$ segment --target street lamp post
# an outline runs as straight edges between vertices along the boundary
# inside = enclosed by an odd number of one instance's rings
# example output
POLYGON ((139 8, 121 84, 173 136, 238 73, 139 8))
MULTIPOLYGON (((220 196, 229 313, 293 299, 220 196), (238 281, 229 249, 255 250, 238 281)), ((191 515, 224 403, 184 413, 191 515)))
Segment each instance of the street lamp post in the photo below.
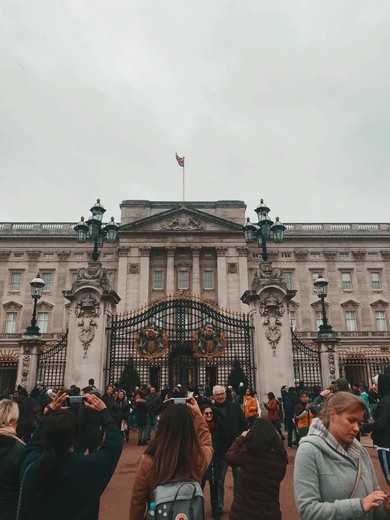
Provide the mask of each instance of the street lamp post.
POLYGON ((333 330, 327 319, 325 303, 325 299, 327 295, 327 291, 328 281, 320 275, 314 282, 314 285, 317 295, 321 301, 322 311, 322 323, 319 328, 320 335, 325 336, 333 336, 334 334, 333 330))
POLYGON ((40 277, 39 272, 36 277, 30 282, 31 290, 31 295, 34 301, 32 317, 30 326, 26 327, 25 335, 30 336, 40 336, 40 330, 36 323, 36 315, 37 301, 41 298, 43 290, 45 283, 40 277))
POLYGON ((262 249, 262 258, 264 262, 268 262, 268 255, 266 243, 268 238, 272 236, 275 242, 279 243, 283 242, 284 236, 284 232, 286 228, 279 220, 277 216, 274 223, 268 215, 270 209, 264 203, 262 198, 259 205, 255 210, 258 217, 258 224, 251 223, 248 216, 246 224, 243 227, 244 236, 247 243, 252 243, 257 239, 258 246, 262 249))
POLYGON ((74 228, 77 234, 77 241, 80 243, 85 243, 88 237, 94 239, 94 246, 91 257, 94 262, 97 262, 100 254, 99 250, 103 245, 104 238, 110 243, 114 243, 118 237, 118 230, 119 226, 114 222, 114 217, 111 217, 110 223, 104 225, 102 222, 103 216, 106 211, 98 198, 96 203, 90 210, 92 214, 89 220, 85 221, 84 217, 82 217, 79 223, 74 228))

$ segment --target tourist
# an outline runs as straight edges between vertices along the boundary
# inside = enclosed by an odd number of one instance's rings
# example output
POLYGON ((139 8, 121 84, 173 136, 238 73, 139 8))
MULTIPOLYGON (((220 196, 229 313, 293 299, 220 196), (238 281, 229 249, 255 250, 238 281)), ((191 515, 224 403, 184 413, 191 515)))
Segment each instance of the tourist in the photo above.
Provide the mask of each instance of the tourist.
POLYGON ((370 456, 366 450, 355 438, 367 414, 365 403, 360 397, 348 392, 339 391, 329 396, 320 412, 320 418, 314 418, 310 426, 309 434, 301 439, 295 460, 294 477, 295 500, 301 520, 366 519, 370 520, 389 519, 390 510, 387 506, 387 496, 379 487, 370 456))
POLYGON ((143 520, 149 505, 153 498, 153 491, 158 484, 171 480, 193 480, 200 483, 204 474, 212 459, 213 451, 210 432, 194 397, 189 397, 186 404, 178 404, 166 408, 161 415, 158 429, 155 437, 149 444, 141 458, 135 476, 131 500, 129 520, 143 520))
POLYGON ((309 395, 304 389, 299 395, 299 402, 294 411, 294 418, 296 425, 299 439, 300 439, 307 435, 310 425, 315 417, 317 413, 315 409, 312 409, 311 403, 309 401, 309 395))
POLYGON ((243 408, 244 414, 248 422, 250 427, 254 424, 258 415, 258 403, 254 395, 253 389, 247 387, 243 400, 243 408))
MULTIPOLYGON (((227 400, 225 387, 216 384, 213 389, 213 395, 214 405, 213 407, 214 417, 219 424, 219 444, 221 451, 221 457, 225 455, 236 438, 244 431, 248 429, 248 423, 239 404, 227 400)), ((221 472, 218 485, 218 514, 223 515, 224 498, 224 485, 226 473, 228 468, 228 463, 223 459, 221 462, 221 472)), ((238 468, 234 467, 232 470, 234 482, 234 490, 236 489, 238 478, 238 468)))
POLYGON ((249 431, 245 431, 237 438, 228 451, 225 457, 226 461, 233 467, 239 467, 239 481, 234 496, 229 517, 232 520, 240 520, 246 518, 253 520, 282 520, 279 498, 280 484, 285 475, 287 462, 287 455, 284 449, 283 444, 270 420, 259 418, 254 424, 249 431))
POLYGON ((281 430, 281 422, 279 412, 279 402, 272 391, 267 394, 268 398, 268 403, 263 402, 264 407, 268 410, 268 419, 273 425, 277 432, 279 433, 281 440, 286 440, 281 430))
POLYGON ((19 472, 20 464, 25 444, 17 435, 16 431, 19 414, 19 408, 17 403, 7 399, 1 399, 0 402, 0 496, 0 518, 3 520, 15 520, 17 511, 19 482, 19 472))
POLYGON ((119 430, 120 430, 123 436, 123 441, 129 442, 129 434, 128 423, 129 407, 128 400, 126 394, 124 390, 119 390, 116 398, 113 404, 112 409, 112 414, 119 430))
POLYGON ((70 411, 62 408, 68 394, 58 392, 46 409, 43 418, 38 419, 37 427, 25 449, 23 457, 20 508, 18 520, 54 519, 59 520, 99 520, 99 500, 113 474, 122 450, 122 439, 113 419, 103 401, 93 394, 86 394, 84 406, 100 412, 106 433, 104 441, 98 450, 88 455, 76 455, 72 449, 76 433, 76 418, 70 411))
POLYGON ((201 485, 203 490, 207 481, 209 481, 212 516, 214 520, 218 520, 221 516, 218 510, 218 481, 220 476, 221 456, 221 451, 219 445, 219 426, 214 417, 212 406, 206 404, 201 409, 204 418, 211 434, 213 448, 214 452, 212 460, 204 475, 203 474, 201 485))
POLYGON ((147 425, 146 440, 148 443, 151 439, 152 429, 153 427, 156 433, 157 433, 159 418, 160 412, 161 414, 162 402, 161 397, 154 386, 150 386, 149 391, 150 392, 146 395, 146 399, 148 411, 147 425))

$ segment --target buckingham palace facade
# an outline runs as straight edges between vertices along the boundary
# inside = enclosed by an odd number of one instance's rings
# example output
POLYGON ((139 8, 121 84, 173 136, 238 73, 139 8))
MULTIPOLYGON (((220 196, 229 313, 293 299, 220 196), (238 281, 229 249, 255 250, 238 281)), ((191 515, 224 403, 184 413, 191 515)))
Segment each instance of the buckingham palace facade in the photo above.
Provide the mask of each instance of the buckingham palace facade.
MULTIPOLYGON (((113 290, 119 297, 115 305, 115 315, 125 316, 158 301, 164 301, 177 294, 201 302, 211 302, 214 307, 235 317, 244 316, 249 310, 242 297, 249 287, 260 262, 261 251, 258 246, 245 243, 243 232, 247 208, 243 201, 181 202, 125 200, 120 204, 121 214, 118 240, 114 243, 105 242, 100 251, 99 261, 113 290)), ((314 345, 322 319, 321 303, 312 283, 321 275, 329 281, 326 302, 327 317, 339 340, 337 348, 340 373, 351 381, 369 381, 375 371, 388 371, 390 358, 389 308, 390 270, 390 225, 386 223, 283 223, 286 227, 283 243, 268 243, 269 260, 282 271, 283 280, 288 289, 297 292, 288 302, 289 321, 292 329, 305 345, 314 345), (371 367, 374 358, 377 365, 371 367)), ((36 318, 42 341, 47 345, 53 345, 63 337, 69 323, 69 301, 65 296, 74 284, 80 270, 90 262, 92 242, 77 243, 74 227, 76 223, 48 222, 39 223, 19 222, 0 223, 0 391, 15 385, 23 335, 31 320, 33 305, 29 283, 38 273, 45 283, 43 293, 37 303, 36 318)))

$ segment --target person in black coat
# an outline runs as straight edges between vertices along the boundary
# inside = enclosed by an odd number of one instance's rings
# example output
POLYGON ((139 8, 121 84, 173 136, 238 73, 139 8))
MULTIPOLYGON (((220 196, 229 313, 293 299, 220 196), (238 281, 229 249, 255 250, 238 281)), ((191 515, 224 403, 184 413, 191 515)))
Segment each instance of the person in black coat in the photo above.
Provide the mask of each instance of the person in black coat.
POLYGON ((380 462, 382 471, 389 486, 390 486, 390 412, 390 374, 380 374, 378 378, 378 395, 379 401, 377 406, 373 413, 374 422, 370 423, 365 423, 363 426, 363 432, 371 432, 371 436, 375 445, 377 445, 378 458, 380 462))
POLYGON ((113 404, 112 409, 112 414, 116 423, 118 428, 122 433, 126 442, 129 442, 129 432, 128 425, 129 405, 128 400, 124 390, 119 390, 116 398, 113 404))
POLYGON ((77 455, 73 450, 73 444, 76 432, 76 419, 70 411, 62 408, 68 394, 59 392, 48 406, 42 419, 38 419, 38 425, 24 452, 21 475, 21 488, 19 520, 88 520, 98 520, 100 497, 112 477, 122 451, 123 443, 121 435, 105 404, 95 394, 86 394, 84 407, 100 412, 105 429, 105 439, 99 450, 87 455, 77 455))
POLYGON ((201 484, 203 490, 208 480, 209 481, 212 516, 214 520, 217 520, 222 516, 218 510, 218 482, 220 477, 222 456, 219 444, 219 426, 214 418, 213 409, 211 404, 206 404, 201 408, 202 414, 210 431, 212 439, 212 443, 214 451, 213 458, 202 479, 201 484))
POLYGON ((0 520, 15 520, 17 511, 19 480, 19 468, 25 445, 26 444, 17 437, 16 430, 19 414, 19 409, 17 404, 8 399, 2 399, 0 402, 0 520))
MULTIPOLYGON (((287 394, 284 399, 285 417, 285 422, 287 433, 288 447, 291 448, 293 447, 293 436, 296 429, 294 418, 294 411, 296 407, 299 403, 299 399, 296 393, 295 387, 289 387, 287 394)), ((297 441, 295 441, 295 445, 298 445, 297 441)))
MULTIPOLYGON (((224 456, 233 442, 243 431, 248 429, 249 426, 242 409, 240 405, 234 402, 227 400, 226 389, 220 385, 216 385, 213 389, 213 396, 214 404, 213 408, 214 416, 219 424, 219 443, 221 452, 224 456)), ((218 512, 222 514, 224 502, 224 483, 228 465, 224 458, 221 462, 221 472, 218 484, 218 512)), ((236 489, 238 478, 238 468, 235 467, 232 469, 234 481, 234 489, 236 489)))
POLYGON ((282 520, 279 497, 280 493, 280 485, 286 473, 287 457, 281 440, 272 424, 269 420, 260 418, 254 424, 249 431, 243 432, 234 442, 225 456, 226 461, 233 467, 240 467, 240 475, 230 512, 229 520, 240 520, 246 518, 253 520, 282 520))

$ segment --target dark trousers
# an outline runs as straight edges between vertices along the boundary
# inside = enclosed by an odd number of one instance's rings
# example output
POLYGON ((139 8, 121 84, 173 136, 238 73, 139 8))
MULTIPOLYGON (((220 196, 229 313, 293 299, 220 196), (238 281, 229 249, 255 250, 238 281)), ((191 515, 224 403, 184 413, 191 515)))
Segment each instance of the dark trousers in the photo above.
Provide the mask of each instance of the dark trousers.
MULTIPOLYGON (((212 514, 214 514, 217 512, 218 504, 218 481, 213 480, 209 480, 210 492, 211 504, 212 514)), ((201 485, 203 491, 207 481, 203 480, 202 479, 201 485)))

